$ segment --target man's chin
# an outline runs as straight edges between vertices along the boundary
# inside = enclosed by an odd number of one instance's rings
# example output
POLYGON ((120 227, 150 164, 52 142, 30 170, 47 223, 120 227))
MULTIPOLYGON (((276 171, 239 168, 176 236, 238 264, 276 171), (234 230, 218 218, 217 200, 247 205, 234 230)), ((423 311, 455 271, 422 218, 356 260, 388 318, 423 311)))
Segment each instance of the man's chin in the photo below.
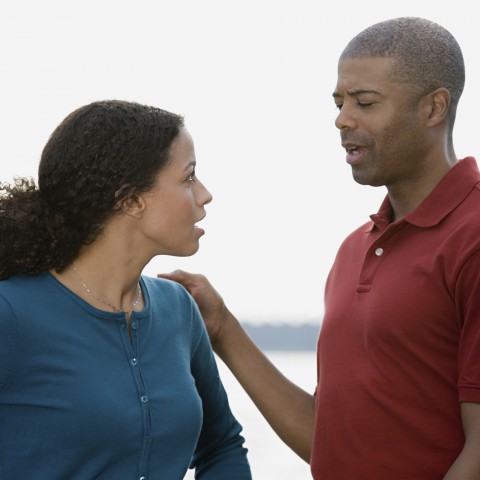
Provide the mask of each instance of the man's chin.
POLYGON ((384 186, 385 184, 379 179, 374 177, 374 176, 366 174, 366 172, 362 172, 356 171, 352 168, 352 175, 355 182, 361 185, 376 187, 384 186))

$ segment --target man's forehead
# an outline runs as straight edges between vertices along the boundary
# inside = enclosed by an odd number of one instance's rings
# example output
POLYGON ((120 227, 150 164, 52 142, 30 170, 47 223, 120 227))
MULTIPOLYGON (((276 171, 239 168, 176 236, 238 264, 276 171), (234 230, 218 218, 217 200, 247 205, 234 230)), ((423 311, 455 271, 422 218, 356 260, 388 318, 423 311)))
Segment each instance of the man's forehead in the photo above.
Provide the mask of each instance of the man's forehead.
POLYGON ((350 92, 371 92, 380 93, 394 83, 390 74, 392 70, 394 62, 392 58, 378 57, 362 57, 360 58, 345 58, 340 60, 338 66, 338 74, 337 83, 335 91, 344 90, 350 92))

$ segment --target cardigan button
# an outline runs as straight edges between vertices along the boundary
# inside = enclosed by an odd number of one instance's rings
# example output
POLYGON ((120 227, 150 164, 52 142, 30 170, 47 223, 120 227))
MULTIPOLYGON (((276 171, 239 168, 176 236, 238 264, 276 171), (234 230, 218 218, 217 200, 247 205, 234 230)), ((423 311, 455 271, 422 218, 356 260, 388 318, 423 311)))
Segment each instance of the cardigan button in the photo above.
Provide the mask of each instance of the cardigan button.
POLYGON ((384 251, 383 248, 377 248, 375 251, 375 255, 379 257, 383 255, 384 251))

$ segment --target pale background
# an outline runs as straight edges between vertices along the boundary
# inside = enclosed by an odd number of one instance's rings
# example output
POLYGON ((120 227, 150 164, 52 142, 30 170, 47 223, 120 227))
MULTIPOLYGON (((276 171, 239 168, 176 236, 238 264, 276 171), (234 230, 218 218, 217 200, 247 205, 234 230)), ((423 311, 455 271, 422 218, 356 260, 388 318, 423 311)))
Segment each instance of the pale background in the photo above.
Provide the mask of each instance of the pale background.
MULTIPOLYGON (((341 239, 376 210, 386 191, 354 184, 334 126, 336 111, 332 100, 338 55, 351 37, 372 23, 397 16, 422 16, 441 23, 453 33, 463 49, 467 68, 467 83, 458 114, 455 138, 457 156, 480 155, 477 139, 480 74, 478 23, 473 0, 334 1, 328 0, 153 0, 18 1, 0 6, 0 182, 17 174, 35 176, 41 151, 51 131, 72 110, 94 100, 118 98, 154 105, 183 114, 196 143, 198 174, 215 196, 204 225, 207 233, 198 254, 191 258, 157 258, 145 269, 148 274, 180 268, 206 273, 241 319, 256 323, 320 321, 323 311, 322 293, 327 274, 341 239)), ((219 366, 235 412, 244 426, 255 478, 285 480, 309 479, 308 467, 280 442, 220 361, 219 366)), ((311 392, 315 385, 315 358, 313 354, 270 354, 272 360, 288 377, 311 392)))
POLYGON ((467 84, 458 115, 455 139, 458 156, 479 155, 477 114, 480 71, 478 16, 474 14, 475 1, 413 0, 391 1, 265 0, 176 0, 162 1, 85 0, 81 2, 20 0, 0 6, 0 180, 9 180, 15 174, 36 176, 39 155, 50 133, 71 110, 95 100, 119 98, 158 106, 183 114, 196 143, 198 174, 214 195, 214 201, 209 207, 200 252, 192 258, 156 258, 145 270, 149 274, 180 268, 205 273, 221 292, 232 310, 243 320, 254 322, 290 322, 319 321, 322 315, 324 283, 339 243, 349 231, 365 221, 377 208, 386 191, 355 185, 334 125, 336 111, 331 95, 335 85, 337 57, 350 38, 368 25, 392 17, 409 15, 426 17, 447 27, 462 45, 467 68, 467 84))

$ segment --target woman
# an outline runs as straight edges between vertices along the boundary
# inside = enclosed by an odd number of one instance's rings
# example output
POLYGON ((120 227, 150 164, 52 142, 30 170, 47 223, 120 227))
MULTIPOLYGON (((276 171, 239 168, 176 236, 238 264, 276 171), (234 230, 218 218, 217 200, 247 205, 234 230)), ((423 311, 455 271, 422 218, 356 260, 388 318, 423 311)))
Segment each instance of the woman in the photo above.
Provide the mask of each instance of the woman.
POLYGON ((196 253, 203 230, 195 225, 205 216, 205 206, 213 198, 195 175, 195 155, 192 140, 180 116, 152 107, 121 101, 103 101, 84 106, 70 114, 53 133, 42 153, 37 187, 32 180, 17 178, 13 185, 1 184, 0 213, 0 361, 0 478, 27 478, 31 480, 133 480, 182 479, 190 463, 199 479, 251 479, 239 423, 231 414, 203 323, 194 301, 183 288, 173 282, 141 276, 142 269, 156 255, 188 256, 196 253))

